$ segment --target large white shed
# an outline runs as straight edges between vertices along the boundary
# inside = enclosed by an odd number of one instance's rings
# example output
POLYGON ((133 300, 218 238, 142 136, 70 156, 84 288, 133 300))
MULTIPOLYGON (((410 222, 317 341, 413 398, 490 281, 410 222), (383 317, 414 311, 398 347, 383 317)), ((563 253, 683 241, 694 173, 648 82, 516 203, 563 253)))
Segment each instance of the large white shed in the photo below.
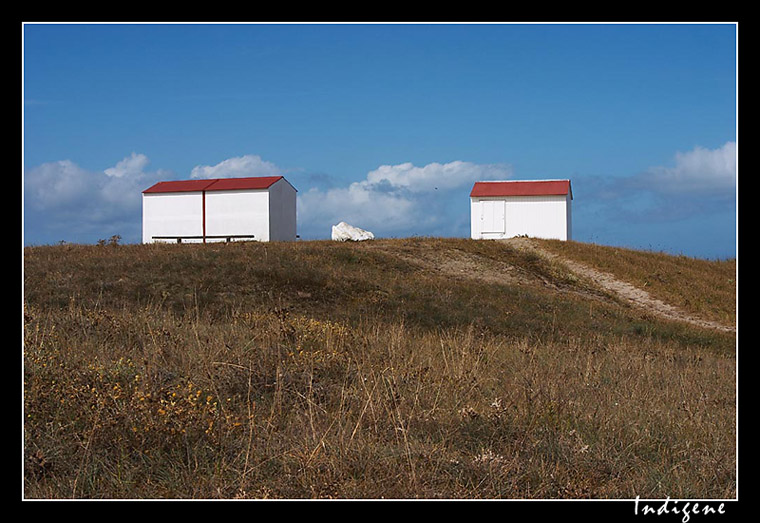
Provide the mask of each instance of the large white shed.
POLYGON ((296 237, 296 189, 282 176, 231 178, 159 182, 142 192, 142 243, 164 242, 189 243, 226 242, 240 240, 271 241, 294 241, 296 237))
POLYGON ((476 239, 492 239, 509 238, 522 235, 538 238, 568 240, 572 239, 571 210, 572 192, 570 180, 516 180, 512 181, 498 181, 476 182, 470 194, 471 210, 471 238, 476 239))

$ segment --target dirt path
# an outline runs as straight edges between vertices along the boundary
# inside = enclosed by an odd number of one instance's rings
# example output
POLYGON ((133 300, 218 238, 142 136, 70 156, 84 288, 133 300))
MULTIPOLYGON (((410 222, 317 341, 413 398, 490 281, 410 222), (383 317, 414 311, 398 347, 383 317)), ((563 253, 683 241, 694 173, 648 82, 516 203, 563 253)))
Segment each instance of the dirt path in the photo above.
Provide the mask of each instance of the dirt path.
POLYGON ((616 295, 630 304, 666 319, 685 322, 705 328, 714 329, 726 332, 737 332, 735 327, 695 317, 682 310, 653 297, 645 291, 626 282, 620 280, 611 274, 597 270, 580 263, 560 257, 543 249, 528 238, 512 238, 503 242, 520 249, 530 249, 542 256, 558 261, 580 276, 590 279, 604 289, 616 295))
MULTIPOLYGON (((580 289, 559 289, 546 280, 538 281, 536 275, 531 275, 508 263, 457 250, 438 250, 418 249, 408 252, 386 248, 380 241, 376 244, 368 242, 367 248, 372 248, 403 259, 408 262, 451 277, 470 279, 494 283, 521 284, 541 284, 552 287, 558 291, 579 293, 590 299, 605 299, 600 295, 580 289)), ((499 241, 521 250, 529 250, 545 258, 561 264, 575 274, 596 284, 603 290, 634 306, 665 319, 684 322, 701 327, 726 332, 736 332, 735 327, 699 318, 654 297, 642 289, 618 279, 613 275, 549 252, 528 238, 513 238, 499 241)))
POLYGON ((525 277, 511 264, 490 259, 477 255, 455 250, 445 251, 432 251, 420 250, 411 255, 391 250, 384 250, 383 252, 396 256, 410 263, 451 277, 471 279, 493 283, 500 283, 517 284, 524 281, 525 277))

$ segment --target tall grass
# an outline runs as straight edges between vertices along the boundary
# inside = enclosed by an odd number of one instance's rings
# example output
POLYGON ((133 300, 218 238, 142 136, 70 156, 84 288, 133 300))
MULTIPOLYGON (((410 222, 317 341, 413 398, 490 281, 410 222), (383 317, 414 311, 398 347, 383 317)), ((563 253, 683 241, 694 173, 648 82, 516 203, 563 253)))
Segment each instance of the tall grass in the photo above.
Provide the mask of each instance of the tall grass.
MULTIPOLYGON (((735 366, 731 337, 646 320, 617 305, 535 287, 479 285, 446 277, 361 245, 308 242, 293 244, 206 246, 84 246, 40 247, 25 250, 24 355, 24 495, 28 498, 593 498, 672 497, 729 498, 735 496, 735 366)), ((526 264, 511 250, 503 254, 524 271, 562 279, 535 259, 526 264)), ((480 255, 499 256, 491 247, 443 241, 436 248, 486 249, 480 255)), ((413 242, 395 241, 388 248, 414 248, 413 242)))

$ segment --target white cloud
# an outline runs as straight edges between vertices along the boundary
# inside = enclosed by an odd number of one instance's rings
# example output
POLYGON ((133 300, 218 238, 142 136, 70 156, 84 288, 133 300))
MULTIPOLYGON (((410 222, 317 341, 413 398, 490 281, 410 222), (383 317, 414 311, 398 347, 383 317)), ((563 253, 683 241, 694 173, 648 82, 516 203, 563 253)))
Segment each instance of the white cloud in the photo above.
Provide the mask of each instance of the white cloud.
POLYGON ((41 230, 31 231, 34 235, 44 236, 46 231, 61 231, 79 234, 83 231, 101 235, 89 241, 120 233, 126 240, 128 233, 124 229, 126 224, 136 232, 140 227, 141 191, 168 175, 164 171, 145 172, 149 159, 143 154, 132 153, 114 166, 98 172, 89 171, 68 160, 46 163, 28 170, 24 173, 24 192, 25 220, 41 230))
POLYGON ((213 166, 201 165, 194 167, 191 172, 191 178, 198 179, 220 178, 243 177, 268 176, 277 176, 282 174, 281 169, 271 162, 265 161, 258 155, 245 155, 240 157, 229 158, 213 166))
POLYGON ((410 163, 405 163, 397 165, 384 165, 369 173, 363 183, 370 185, 386 182, 394 187, 407 189, 413 192, 423 192, 437 189, 446 190, 463 186, 479 180, 489 180, 501 177, 511 176, 511 168, 506 165, 497 164, 493 165, 481 165, 460 161, 454 161, 447 164, 431 163, 422 167, 417 167, 410 163))
POLYGON ((148 158, 142 154, 137 154, 133 152, 130 156, 125 158, 113 167, 104 170, 104 172, 107 176, 112 177, 121 178, 127 176, 139 176, 145 167, 149 162, 148 158))
POLYGON ((675 165, 670 167, 660 166, 651 168, 646 172, 632 179, 638 187, 661 193, 681 193, 722 192, 735 191, 737 171, 736 142, 729 142, 716 149, 708 149, 701 147, 696 147, 692 150, 687 152, 677 152, 675 156, 675 165))
POLYGON ((344 221, 363 228, 392 230, 404 226, 414 212, 414 201, 410 198, 402 195, 385 192, 374 191, 359 183, 354 183, 346 188, 335 188, 324 191, 313 189, 298 195, 299 228, 316 231, 319 226, 323 234, 329 234, 329 226, 344 221))
POLYGON ((82 169, 70 160, 63 160, 43 164, 26 172, 24 179, 24 195, 29 204, 38 209, 51 208, 60 208, 87 200, 93 192, 91 183, 95 180, 93 174, 82 169))
POLYGON ((446 164, 432 163, 419 167, 409 163, 394 165, 384 165, 368 173, 364 180, 352 183, 348 187, 332 188, 326 190, 312 189, 299 194, 298 208, 299 229, 307 236, 322 236, 329 235, 330 226, 342 221, 373 231, 376 235, 405 234, 433 234, 452 229, 460 222, 457 212, 468 208, 468 195, 472 184, 479 180, 507 179, 513 174, 509 165, 482 165, 459 161, 454 161, 446 164))

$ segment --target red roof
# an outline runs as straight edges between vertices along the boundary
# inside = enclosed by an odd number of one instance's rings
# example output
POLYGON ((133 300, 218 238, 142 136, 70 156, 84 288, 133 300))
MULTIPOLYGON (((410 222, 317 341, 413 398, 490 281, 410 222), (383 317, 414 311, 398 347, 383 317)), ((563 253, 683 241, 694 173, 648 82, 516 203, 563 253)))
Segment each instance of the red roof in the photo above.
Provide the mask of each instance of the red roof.
POLYGON ((169 181, 159 182, 147 189, 142 193, 192 192, 230 190, 259 190, 268 188, 283 177, 281 176, 271 176, 267 177, 228 178, 216 179, 169 181))
POLYGON ((541 180, 539 181, 510 181, 476 182, 470 194, 471 197, 525 196, 554 195, 565 195, 570 194, 572 199, 572 193, 570 185, 570 180, 541 180))

